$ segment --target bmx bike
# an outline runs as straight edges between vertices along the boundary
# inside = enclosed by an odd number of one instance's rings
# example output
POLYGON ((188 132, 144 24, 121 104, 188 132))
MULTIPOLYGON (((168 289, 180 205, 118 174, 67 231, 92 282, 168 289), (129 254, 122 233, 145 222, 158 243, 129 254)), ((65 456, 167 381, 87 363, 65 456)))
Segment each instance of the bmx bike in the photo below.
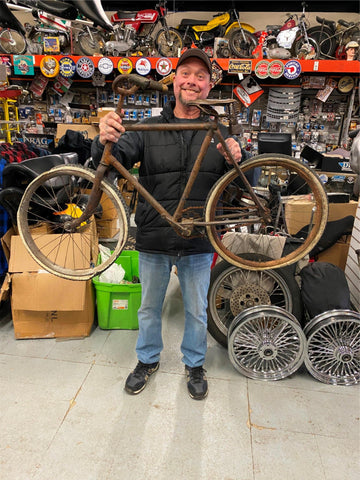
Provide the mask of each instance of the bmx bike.
MULTIPOLYGON (((142 200, 148 202, 165 221, 173 227, 177 234, 187 239, 198 236, 206 236, 217 253, 231 264, 250 270, 264 270, 277 268, 292 264, 306 255, 320 239, 326 225, 328 208, 327 196, 321 181, 310 168, 290 156, 278 154, 262 154, 237 164, 231 155, 220 129, 220 120, 224 115, 228 120, 234 100, 214 100, 208 99, 193 103, 210 116, 208 121, 196 123, 164 124, 141 123, 125 126, 128 131, 195 130, 204 131, 202 144, 189 176, 176 210, 170 214, 111 153, 112 143, 108 142, 96 171, 75 165, 63 165, 52 169, 40 175, 27 186, 21 201, 17 215, 19 233, 30 255, 46 270, 63 278, 74 280, 87 280, 97 275, 114 263, 126 244, 129 230, 129 212, 125 201, 116 187, 104 177, 110 166, 119 172, 138 193, 142 200), (234 166, 212 186, 204 205, 188 205, 189 192, 196 187, 196 178, 204 163, 206 153, 214 137, 223 147, 234 166), (98 261, 78 260, 91 242, 90 226, 96 221, 99 241, 111 239, 113 249, 109 258, 99 257, 98 261), (308 206, 292 217, 292 229, 287 228, 286 201, 293 199, 305 199, 308 206), (256 168, 258 180, 251 185, 246 176, 256 168), (226 113, 219 113, 215 106, 225 107, 226 113), (249 251, 255 254, 249 257, 249 251)), ((117 111, 120 115, 125 95, 134 94, 138 89, 167 91, 166 85, 134 74, 119 75, 113 82, 113 91, 120 95, 117 111)))

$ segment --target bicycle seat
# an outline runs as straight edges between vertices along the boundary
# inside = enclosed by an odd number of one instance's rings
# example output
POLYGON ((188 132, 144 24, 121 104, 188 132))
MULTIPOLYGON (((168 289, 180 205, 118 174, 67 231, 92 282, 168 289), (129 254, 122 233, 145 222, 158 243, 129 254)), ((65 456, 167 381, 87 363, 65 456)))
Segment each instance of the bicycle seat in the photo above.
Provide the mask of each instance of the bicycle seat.
POLYGON ((200 100, 195 100, 188 103, 188 105, 192 106, 196 106, 202 111, 206 114, 214 116, 218 116, 219 112, 215 109, 212 107, 219 106, 225 106, 223 107, 229 106, 237 102, 237 100, 233 99, 198 99, 200 100))
POLYGON ((77 18, 78 14, 76 7, 67 3, 56 0, 47 0, 49 1, 37 0, 22 0, 18 3, 28 6, 32 8, 37 8, 44 11, 68 20, 74 20, 77 18))
POLYGON ((342 19, 339 19, 338 22, 340 25, 346 28, 347 28, 354 25, 356 24, 353 22, 348 22, 342 19))
POLYGON ((188 105, 195 106, 205 106, 203 107, 209 106, 213 107, 214 106, 226 106, 237 102, 237 100, 235 99, 200 99, 198 100, 194 100, 188 103, 188 105))
POLYGON ((323 24, 328 26, 333 30, 335 31, 336 27, 336 22, 331 20, 327 20, 324 18, 317 16, 316 15, 316 19, 318 23, 323 24))
POLYGON ((182 19, 180 23, 180 26, 186 26, 207 25, 209 22, 206 20, 202 20, 186 19, 182 19))
POLYGON ((48 155, 40 157, 31 158, 18 163, 11 163, 6 165, 3 170, 3 188, 18 187, 24 190, 31 181, 42 173, 56 166, 66 164, 76 164, 78 157, 76 153, 71 152, 71 153, 51 155, 48 155))

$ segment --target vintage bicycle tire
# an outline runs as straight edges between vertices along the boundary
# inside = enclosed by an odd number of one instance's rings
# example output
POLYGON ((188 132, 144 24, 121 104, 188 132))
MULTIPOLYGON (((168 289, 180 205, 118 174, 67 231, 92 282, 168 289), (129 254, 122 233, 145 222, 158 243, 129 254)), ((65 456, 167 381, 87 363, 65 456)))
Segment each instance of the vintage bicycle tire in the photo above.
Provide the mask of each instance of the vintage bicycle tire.
MULTIPOLYGON (((128 209, 124 200, 111 183, 104 179, 100 184, 104 201, 86 223, 82 224, 75 233, 83 233, 79 237, 64 229, 65 221, 69 219, 69 215, 64 215, 64 209, 70 204, 74 209, 79 208, 83 210, 95 179, 94 171, 79 165, 60 165, 40 175, 29 184, 24 193, 18 209, 17 220, 19 232, 27 250, 33 259, 42 267, 49 272, 62 278, 73 280, 87 280, 101 273, 113 263, 120 254, 127 240, 129 228, 129 216, 128 209), (100 243, 111 246, 111 254, 109 258, 103 261, 99 259, 90 263, 86 260, 83 265, 78 266, 65 264, 64 260, 57 258, 60 245, 66 245, 66 252, 69 256, 73 252, 83 252, 90 243, 93 233, 90 229, 95 228, 95 216, 100 217, 96 223, 96 228, 100 243), (37 243, 44 243, 44 237, 45 233, 57 233, 61 235, 53 235, 50 242, 38 247, 37 243), (35 227, 42 227, 36 230, 35 227)), ((71 215, 70 219, 76 217, 71 215)))
MULTIPOLYGON (((208 330, 211 335, 218 343, 227 348, 228 330, 235 317, 247 308, 262 305, 273 305, 280 307, 293 314, 301 323, 303 315, 303 306, 300 289, 295 279, 292 267, 281 268, 274 270, 270 269, 265 271, 251 271, 232 265, 225 261, 221 260, 212 268, 208 293, 207 322, 208 330)), ((251 259, 252 254, 246 256, 251 259)))
POLYGON ((25 37, 19 32, 15 30, 11 29, 3 29, 0 33, 0 51, 6 54, 21 54, 25 53, 27 49, 27 45, 25 37), (8 39, 9 33, 13 39, 14 43, 13 46, 8 39))
MULTIPOLYGON (((263 154, 251 158, 240 165, 241 170, 246 174, 257 168, 261 174, 254 189, 259 189, 264 177, 267 173, 272 187, 278 182, 287 186, 287 195, 291 192, 294 197, 305 191, 305 199, 312 195, 314 204, 310 210, 303 209, 301 215, 292 217, 292 235, 282 230, 271 232, 273 220, 276 212, 270 209, 273 216, 270 222, 258 221, 255 227, 258 231, 244 231, 246 222, 254 222, 255 206, 242 194, 245 193, 236 170, 232 169, 224 175, 215 183, 208 196, 205 207, 205 222, 221 222, 221 230, 214 225, 207 225, 206 229, 208 238, 215 250, 223 259, 236 266, 251 270, 262 270, 282 267, 293 264, 306 256, 318 242, 326 226, 328 214, 328 201, 324 187, 318 176, 305 165, 289 156, 278 154, 263 154), (259 254, 258 260, 248 260, 240 253, 234 253, 223 242, 230 239, 222 234, 235 231, 245 233, 251 233, 253 241, 252 252, 259 254), (273 249, 274 242, 279 243, 283 239, 287 242, 277 259, 273 249), (226 219, 226 212, 244 217, 226 219), (236 197, 237 205, 234 211, 234 192, 241 196, 240 200, 236 197), (301 231, 304 225, 311 225, 310 231, 306 232, 301 231), (227 196, 231 198, 232 203, 228 205, 226 201, 227 196), (264 260, 264 255, 268 256, 272 260, 264 260)), ((284 214, 282 219, 289 230, 290 218, 284 214)), ((242 233, 237 237, 241 241, 242 233)))
POLYGON ((157 50, 161 56, 166 57, 177 57, 181 51, 183 47, 183 39, 179 31, 175 28, 169 27, 168 30, 171 39, 172 39, 174 43, 171 47, 167 44, 166 35, 166 29, 161 29, 157 34, 155 40, 155 45, 157 50))

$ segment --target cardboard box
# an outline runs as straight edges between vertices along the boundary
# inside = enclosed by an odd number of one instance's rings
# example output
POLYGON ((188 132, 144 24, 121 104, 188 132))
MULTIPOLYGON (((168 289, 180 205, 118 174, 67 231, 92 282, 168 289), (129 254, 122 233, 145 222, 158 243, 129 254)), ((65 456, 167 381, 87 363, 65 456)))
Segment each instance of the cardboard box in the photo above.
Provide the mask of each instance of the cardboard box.
POLYGON ((316 259, 318 261, 331 263, 337 266, 343 270, 345 270, 350 243, 350 236, 342 236, 341 239, 332 246, 319 254, 316 259))
MULTIPOLYGON (((44 271, 32 258, 28 253, 20 237, 13 234, 11 238, 10 248, 9 271, 11 275, 11 307, 15 338, 20 339, 30 338, 83 337, 90 335, 94 319, 94 294, 91 280, 87 281, 73 281, 60 278, 44 271)), ((86 258, 90 259, 91 249, 89 242, 84 242, 84 250, 81 255, 85 254, 86 258)), ((53 237, 55 235, 43 235, 40 241, 46 241, 49 236, 53 237)), ((82 262, 78 258, 75 262, 82 262)))
POLYGON ((82 133, 86 139, 92 139, 97 135, 99 134, 99 128, 93 125, 81 124, 58 124, 57 127, 56 139, 58 140, 63 136, 64 136, 67 130, 69 130, 78 131, 82 133))
MULTIPOLYGON (((295 234, 303 227, 309 224, 309 221, 311 217, 312 202, 305 197, 299 195, 298 198, 292 198, 285 203, 285 218, 288 231, 291 234, 295 234)), ((348 203, 329 203, 329 211, 328 222, 338 220, 347 216, 351 215, 355 217, 357 205, 357 201, 351 201, 348 203)))

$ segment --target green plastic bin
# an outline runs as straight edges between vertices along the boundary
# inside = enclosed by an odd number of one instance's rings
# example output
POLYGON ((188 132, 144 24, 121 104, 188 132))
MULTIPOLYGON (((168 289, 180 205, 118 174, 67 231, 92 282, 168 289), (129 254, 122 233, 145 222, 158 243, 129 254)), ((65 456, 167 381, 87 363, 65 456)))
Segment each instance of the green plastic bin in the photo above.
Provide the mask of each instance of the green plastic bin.
MULTIPOLYGON (((137 312, 140 306, 141 300, 141 283, 131 284, 116 284, 100 282, 98 275, 92 279, 96 292, 96 296, 98 324, 101 329, 138 329, 138 323, 137 312)), ((138 267, 138 261, 139 251, 130 250, 128 251, 123 251, 114 263, 121 264, 125 271, 124 280, 132 281, 133 276, 139 276, 138 267)))

